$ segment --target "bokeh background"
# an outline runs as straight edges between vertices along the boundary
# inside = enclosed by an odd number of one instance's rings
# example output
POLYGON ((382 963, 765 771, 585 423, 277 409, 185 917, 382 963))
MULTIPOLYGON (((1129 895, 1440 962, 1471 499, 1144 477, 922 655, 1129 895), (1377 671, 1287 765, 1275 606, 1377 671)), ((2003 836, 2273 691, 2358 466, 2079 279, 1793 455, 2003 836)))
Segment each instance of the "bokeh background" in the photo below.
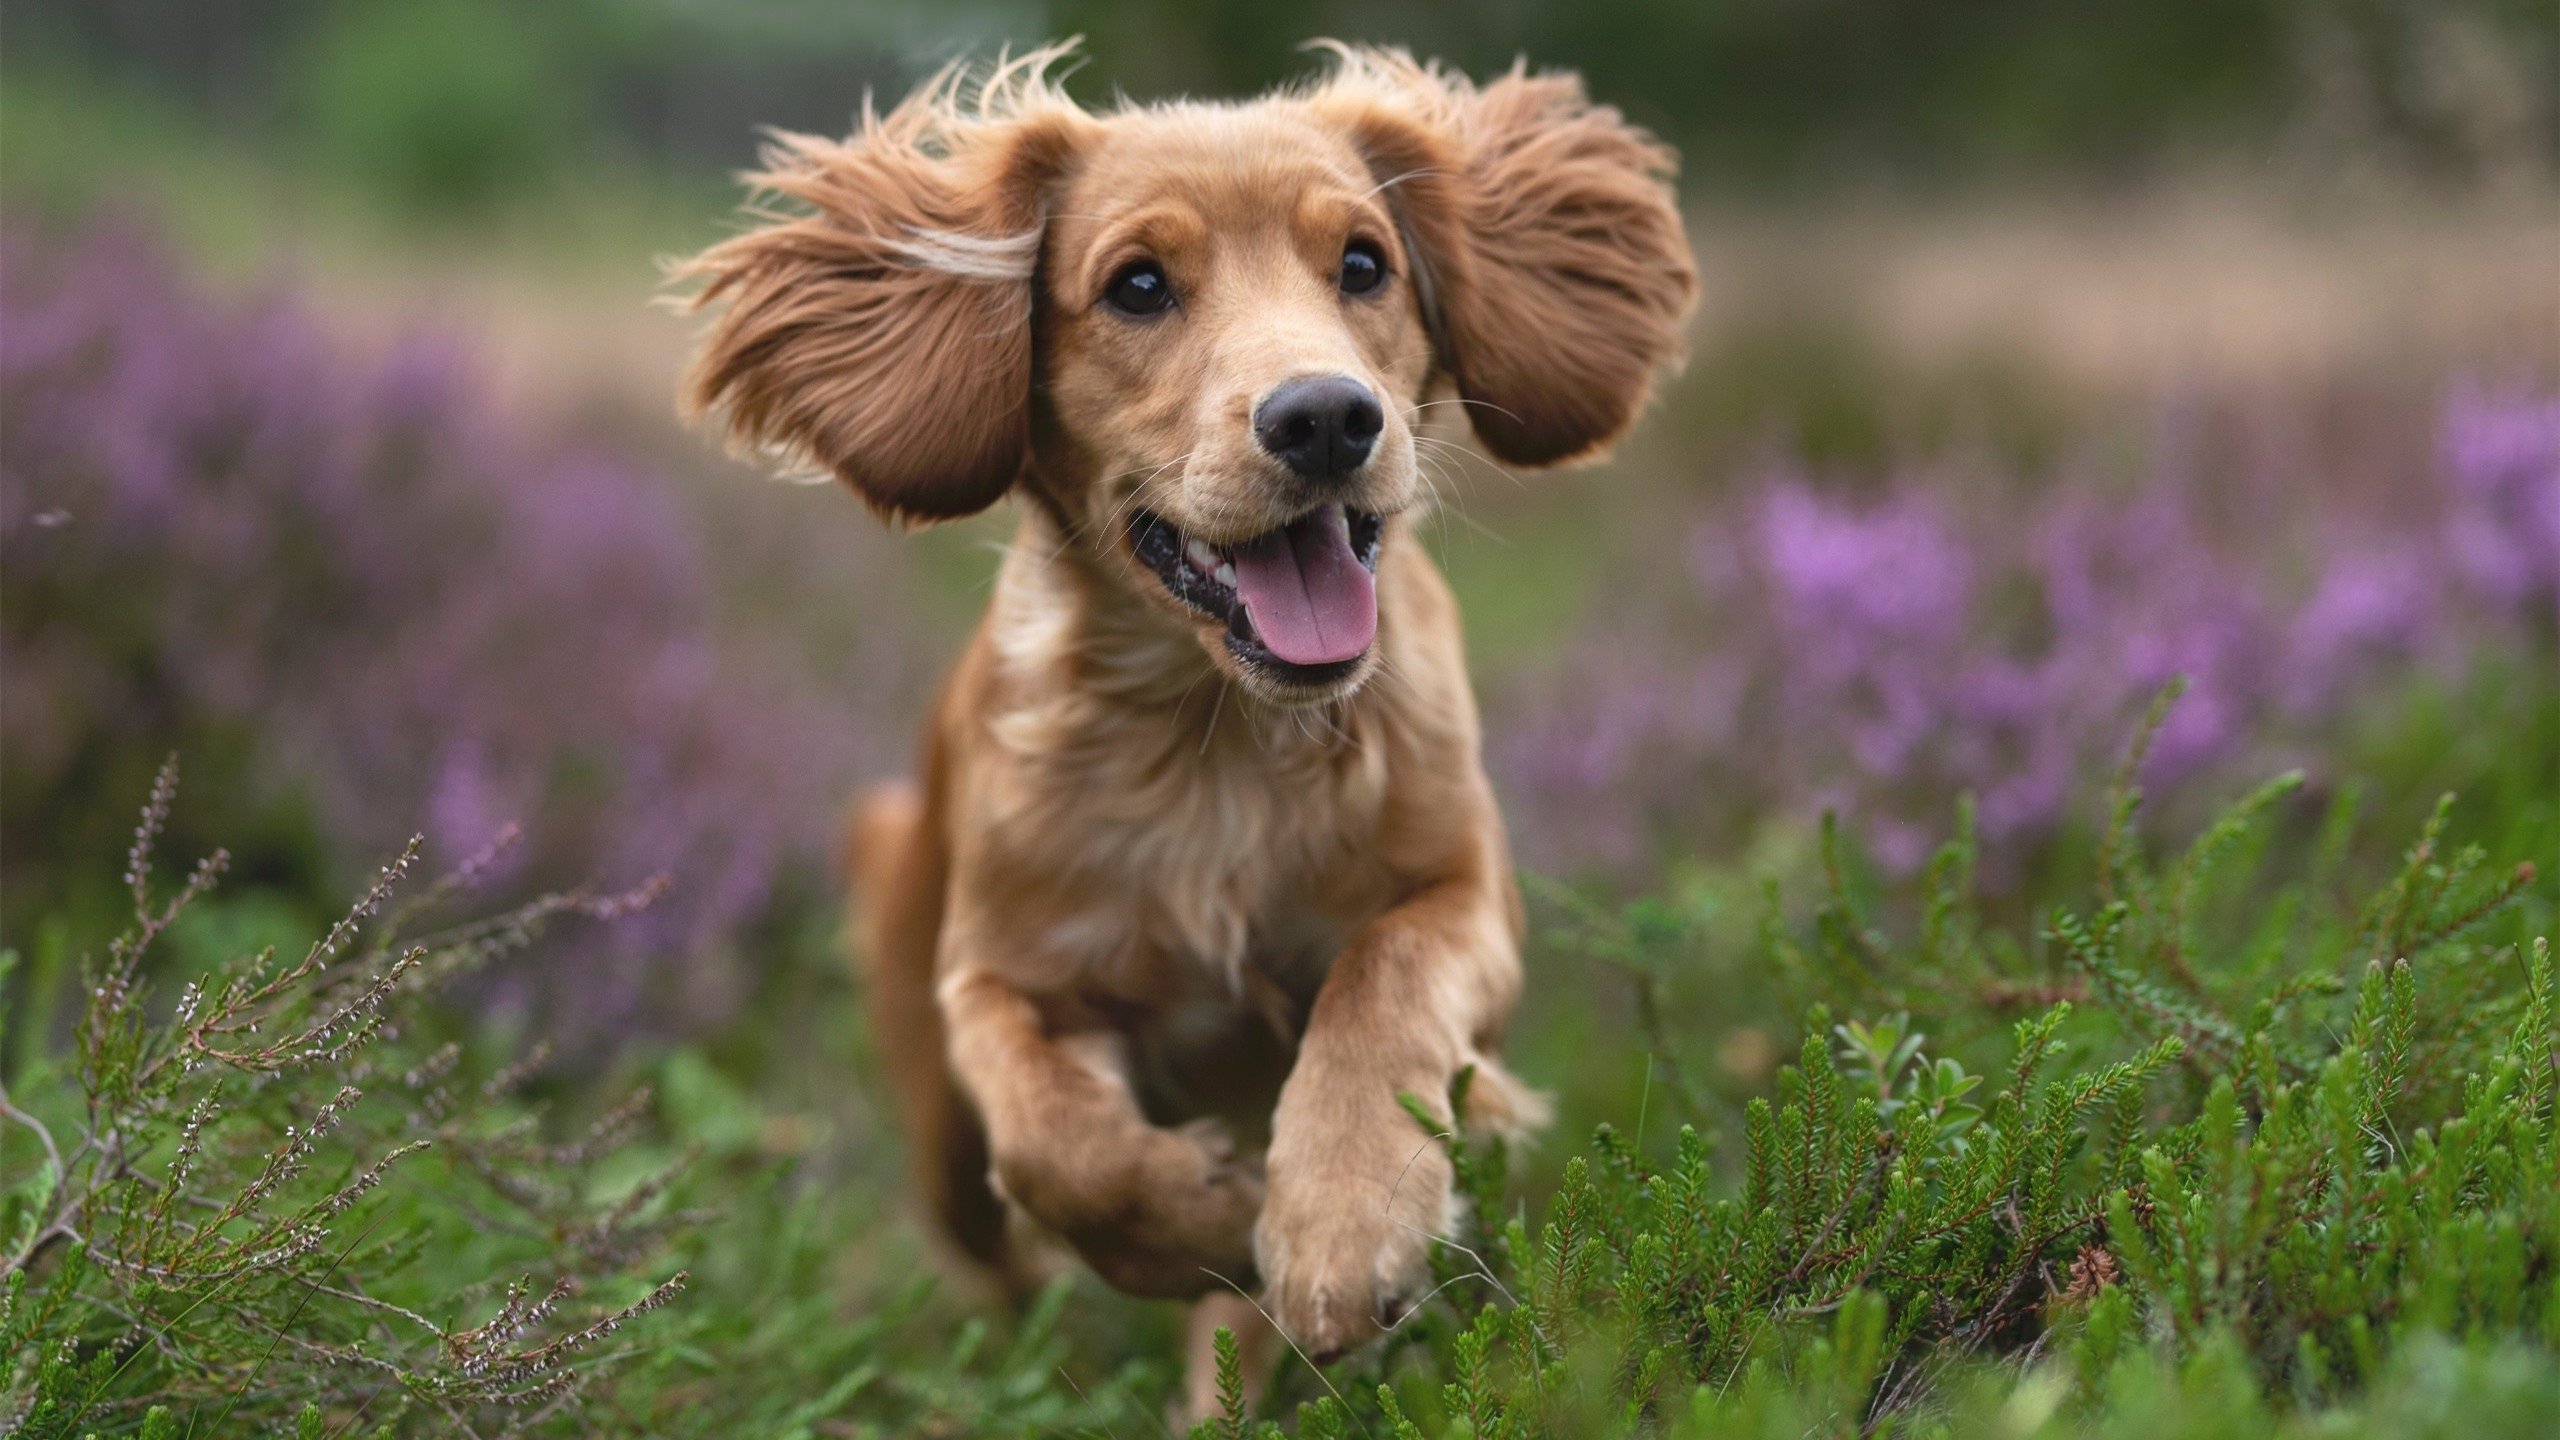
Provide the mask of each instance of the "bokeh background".
MULTIPOLYGON (((864 1215, 893 1214, 896 1164, 835 945, 835 816, 857 781, 903 769, 927 692, 981 605, 1007 515, 893 538, 839 492, 774 484, 677 425, 670 402, 691 326, 658 303, 659 262, 726 234, 760 125, 832 133, 947 60, 1081 33, 1080 97, 1242 93, 1310 71, 1309 36, 1401 43, 1472 70, 1560 65, 1677 145, 1705 290, 1688 368, 1610 464, 1553 477, 1466 463, 1427 533, 1464 602, 1493 765, 1526 867, 1578 896, 1666 895, 1715 924, 1748 925, 1760 878, 1803 875, 1826 811, 1884 881, 1918 867, 1969 796, 1995 901, 2026 910, 2059 885, 2133 717, 2174 674, 2191 680, 2144 777, 2169 826, 2237 781, 2301 765, 2312 800, 2360 787, 2392 835, 2448 788, 2469 795, 2457 825, 2507 854, 2552 854, 2560 786, 2560 17, 2545 0, 1497 0, 1493 3, 713 0, 10 0, 0 22, 0 940, 29 957, 0 1064, 22 1065, 58 1038, 77 961, 122 915, 122 836, 163 755, 186 767, 172 850, 232 849, 230 897, 176 937, 185 964, 307 927, 412 832, 449 864, 522 827, 484 885, 498 895, 673 876, 660 905, 467 987, 456 1024, 500 1036, 548 1035, 559 1094, 648 1075, 677 1129, 711 1137, 715 1163, 776 1164, 864 1215)), ((1629 999, 1586 959, 1541 939, 1522 1064, 1565 1097, 1569 1127, 1637 1105, 1648 1071, 1620 1045, 1629 999)), ((1701 1073, 1738 1096, 1766 1087, 1779 1019, 1739 998, 1700 1021, 1701 1073)), ((851 1273, 913 1266, 914 1232, 889 1225, 848 1244, 851 1273)))

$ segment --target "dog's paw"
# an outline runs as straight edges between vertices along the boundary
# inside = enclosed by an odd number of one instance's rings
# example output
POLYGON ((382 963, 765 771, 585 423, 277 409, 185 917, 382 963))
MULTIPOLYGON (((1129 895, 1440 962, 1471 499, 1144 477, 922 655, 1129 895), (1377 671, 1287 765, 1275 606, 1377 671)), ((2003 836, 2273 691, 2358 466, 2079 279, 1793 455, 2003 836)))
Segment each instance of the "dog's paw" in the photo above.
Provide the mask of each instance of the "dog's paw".
POLYGON ((1449 1222, 1451 1175, 1446 1155, 1436 1140, 1418 1133, 1409 1122, 1384 1133, 1413 1139, 1415 1148, 1399 1150, 1373 1132, 1366 1144, 1344 1144, 1284 1170, 1276 1159, 1255 1245, 1266 1284, 1266 1303, 1283 1333, 1317 1363, 1327 1363, 1381 1335, 1420 1302, 1430 1285, 1429 1250, 1449 1222))
POLYGON ((1265 1198, 1259 1157, 1240 1157, 1223 1130, 1197 1124, 1176 1129, 1137 1125, 1081 1146, 1054 1146, 998 1157, 993 1177, 1008 1200, 1066 1242, 1108 1283, 1133 1295, 1187 1299, 1210 1290, 1255 1283, 1252 1234, 1265 1198))
POLYGON ((1241 1154, 1231 1128, 1216 1117, 1202 1117, 1172 1128, 1171 1134, 1197 1151, 1214 1175, 1234 1170, 1248 1174, 1258 1183, 1262 1162, 1260 1154, 1241 1154))
POLYGON ((1267 1187, 1260 1154, 1240 1155, 1230 1131, 1213 1120, 1202 1120, 1156 1134, 1164 1137, 1148 1160, 1148 1177, 1140 1187, 1150 1214, 1147 1228, 1158 1232, 1169 1248, 1190 1253, 1204 1266, 1219 1265, 1222 1278, 1241 1284, 1251 1282, 1251 1236, 1265 1204, 1267 1187))
POLYGON ((1078 1245, 1111 1283, 1135 1293, 1181 1298, 1228 1286, 1250 1286, 1255 1278, 1252 1235, 1266 1199, 1259 1157, 1239 1157, 1228 1133, 1205 1121, 1175 1129, 1149 1129, 1137 1148, 1135 1174, 1128 1184, 1129 1205, 1096 1233, 1080 1238, 1078 1245))

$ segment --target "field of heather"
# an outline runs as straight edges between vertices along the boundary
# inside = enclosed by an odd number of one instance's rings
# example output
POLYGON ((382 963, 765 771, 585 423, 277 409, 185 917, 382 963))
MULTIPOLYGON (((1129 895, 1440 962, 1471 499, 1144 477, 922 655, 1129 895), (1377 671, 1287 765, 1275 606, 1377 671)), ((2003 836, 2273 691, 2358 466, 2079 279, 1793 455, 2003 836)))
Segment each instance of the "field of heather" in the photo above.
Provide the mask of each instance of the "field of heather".
MULTIPOLYGON (((1694 184, 1687 207, 1706 289, 1686 368, 1606 465, 1512 476, 1448 427, 1424 537, 1460 596, 1494 775, 1531 905, 1530 989, 1509 1053, 1559 1115, 1534 1147, 1449 1139, 1468 1206, 1428 1302, 1380 1344, 1325 1369, 1288 1357, 1268 1396, 1207 1423, 1210 1437, 2528 1435, 2560 1404, 2560 201, 2537 83, 2461 50, 2504 20, 2440 39, 2458 75, 2519 80, 2525 140, 2488 100, 2370 135, 2327 112, 2206 146, 2164 120, 2141 165, 2079 148, 2060 100, 1914 105, 1961 174, 1783 109, 1645 113, 1736 174, 1862 156, 1822 185, 1694 184)), ((1167 1434, 1180 1317, 1070 1271, 1020 1312, 954 1279, 907 1208, 901 1145, 839 936, 841 806, 861 782, 906 772, 926 700, 979 610, 1011 513, 893 536, 838 489, 775 483, 677 422, 672 398, 693 328, 660 299, 658 261, 723 234, 732 195, 685 125, 837 92, 744 27, 693 59, 599 70, 593 146, 521 157, 507 146, 549 91, 471 57, 406 120, 383 97, 437 54, 482 57, 496 11, 455 0, 315 31, 306 136, 220 86, 167 86, 169 55, 56 6, 0 75, 0 1425, 24 1435, 1018 1436, 1167 1434)), ((845 63, 891 89, 915 67, 867 29, 845 63)), ((1111 64, 1117 6, 1062 7, 1111 64)), ((671 45, 635 20, 581 44, 671 45)), ((1256 71, 1129 69, 1204 85, 1256 71)), ((939 36, 1012 20, 905 19, 939 36)))

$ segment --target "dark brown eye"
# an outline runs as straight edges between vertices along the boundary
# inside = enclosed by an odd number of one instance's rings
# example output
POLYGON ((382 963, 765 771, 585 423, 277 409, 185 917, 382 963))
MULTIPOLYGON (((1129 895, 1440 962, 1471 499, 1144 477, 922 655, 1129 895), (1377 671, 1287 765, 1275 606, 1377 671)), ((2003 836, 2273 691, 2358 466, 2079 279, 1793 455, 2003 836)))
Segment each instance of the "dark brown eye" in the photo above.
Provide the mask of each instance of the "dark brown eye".
POLYGON ((1114 308, 1131 316, 1150 316, 1167 309, 1173 297, 1169 280, 1160 264, 1152 260, 1141 260, 1127 265, 1115 274, 1104 290, 1104 300, 1114 308))
POLYGON ((1378 246, 1366 240, 1354 240, 1347 246, 1343 255, 1339 275, 1339 289, 1346 294, 1357 295, 1366 294, 1378 288, 1386 276, 1384 256, 1378 246))

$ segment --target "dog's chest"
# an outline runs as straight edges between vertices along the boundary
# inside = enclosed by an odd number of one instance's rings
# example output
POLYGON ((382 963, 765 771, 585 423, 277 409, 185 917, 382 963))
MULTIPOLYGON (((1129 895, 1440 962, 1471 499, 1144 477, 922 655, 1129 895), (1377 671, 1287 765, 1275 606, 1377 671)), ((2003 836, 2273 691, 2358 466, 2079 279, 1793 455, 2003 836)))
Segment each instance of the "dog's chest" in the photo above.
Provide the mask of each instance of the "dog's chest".
POLYGON ((1123 734, 1114 745, 1058 753, 1020 777, 1026 801, 1006 825, 1017 841, 1040 845, 1066 881, 1038 944, 1083 983, 1159 1008, 1169 1032, 1206 1032, 1245 1004, 1270 1009, 1273 991, 1303 1007, 1338 949, 1384 904, 1389 887, 1375 859, 1384 779, 1370 749, 1314 742, 1298 734, 1256 736, 1240 727, 1207 747, 1183 737, 1142 746, 1123 734))
POLYGON ((1312 851, 1317 838, 1294 831, 1272 806, 1164 795, 1165 808, 1141 818, 1113 806, 1091 807, 1071 905, 1056 917, 1046 941, 1066 963, 1080 1008, 1123 1036, 1130 1079, 1148 1115, 1166 1125, 1217 1115, 1249 1149, 1266 1142, 1261 1131, 1325 974, 1358 923, 1312 851))

